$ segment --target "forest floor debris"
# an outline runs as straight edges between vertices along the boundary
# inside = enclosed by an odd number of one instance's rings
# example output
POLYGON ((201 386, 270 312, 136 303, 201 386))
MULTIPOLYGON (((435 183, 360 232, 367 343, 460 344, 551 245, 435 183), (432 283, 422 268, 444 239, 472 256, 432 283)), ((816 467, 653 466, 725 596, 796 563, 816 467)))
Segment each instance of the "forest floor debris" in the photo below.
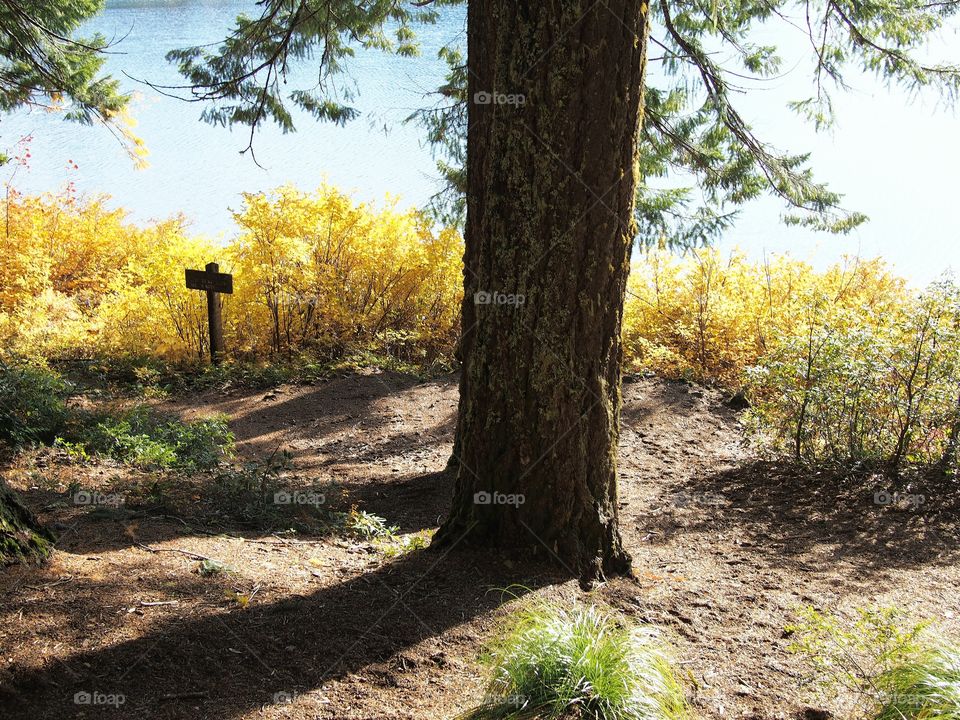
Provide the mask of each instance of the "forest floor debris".
MULTIPOLYGON (((258 462, 287 450, 290 456, 269 480, 293 498, 321 498, 341 520, 353 512, 350 533, 314 527, 309 504, 265 521, 295 525, 255 528, 249 517, 219 510, 214 475, 201 473, 158 479, 143 471, 28 454, 9 463, 3 475, 60 537, 53 561, 44 567, 11 567, 0 573, 0 704, 5 718, 135 717, 140 718, 449 718, 477 703, 485 688, 476 658, 500 616, 529 597, 589 601, 562 569, 518 558, 456 547, 439 554, 424 549, 451 502, 451 480, 443 471, 451 450, 458 398, 455 377, 426 380, 374 371, 307 386, 281 386, 267 394, 237 388, 157 401, 161 409, 192 419, 225 413, 237 438, 238 461, 258 462), (68 491, 78 487, 130 496, 130 502, 107 513, 69 502, 68 491), (215 562, 226 571, 203 573, 197 562, 215 562)), ((960 537, 956 496, 926 488, 923 506, 876 504, 873 487, 838 485, 832 477, 756 460, 744 449, 736 412, 713 390, 647 377, 624 384, 620 509, 624 541, 634 558, 635 578, 615 578, 591 593, 595 601, 662 628, 675 646, 698 717, 769 719, 829 716, 801 687, 801 671, 783 631, 800 604, 846 611, 866 603, 899 606, 955 635, 960 629, 960 537)), ((254 472, 242 482, 266 482, 254 472)))

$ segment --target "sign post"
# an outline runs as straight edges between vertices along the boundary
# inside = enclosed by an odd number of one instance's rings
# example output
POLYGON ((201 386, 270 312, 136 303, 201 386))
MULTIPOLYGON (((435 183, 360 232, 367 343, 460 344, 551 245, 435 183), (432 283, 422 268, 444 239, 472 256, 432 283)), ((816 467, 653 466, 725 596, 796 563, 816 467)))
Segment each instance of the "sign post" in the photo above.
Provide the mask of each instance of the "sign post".
POLYGON ((185 269, 186 288, 206 291, 209 327, 209 339, 211 359, 214 364, 219 364, 225 349, 219 294, 233 294, 232 274, 219 273, 219 267, 217 263, 208 263, 204 271, 185 269))

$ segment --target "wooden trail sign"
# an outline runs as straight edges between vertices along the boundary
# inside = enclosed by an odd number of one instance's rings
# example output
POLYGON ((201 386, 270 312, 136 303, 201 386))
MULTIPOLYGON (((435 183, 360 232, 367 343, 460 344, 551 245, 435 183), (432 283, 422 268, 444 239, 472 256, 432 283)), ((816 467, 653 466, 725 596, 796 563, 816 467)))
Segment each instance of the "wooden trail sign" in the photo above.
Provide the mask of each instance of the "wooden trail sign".
POLYGON ((186 288, 191 289, 210 291, 217 293, 232 294, 233 290, 232 285, 232 275, 218 272, 218 267, 217 263, 211 263, 206 266, 206 271, 187 269, 185 270, 186 288))
POLYGON ((206 291, 207 298, 211 360, 215 364, 219 363, 225 350, 221 312, 219 298, 220 293, 233 294, 232 274, 219 273, 219 267, 217 263, 210 263, 205 266, 205 271, 189 269, 185 269, 186 288, 191 289, 206 291))

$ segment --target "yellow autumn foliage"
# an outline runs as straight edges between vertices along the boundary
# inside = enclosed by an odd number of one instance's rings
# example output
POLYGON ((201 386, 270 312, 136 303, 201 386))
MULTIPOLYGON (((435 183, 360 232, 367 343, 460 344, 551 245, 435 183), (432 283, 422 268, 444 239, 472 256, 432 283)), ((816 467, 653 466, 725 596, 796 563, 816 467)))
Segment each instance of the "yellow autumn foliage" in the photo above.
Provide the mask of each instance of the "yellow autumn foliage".
MULTIPOLYGON (((353 352, 386 354, 407 363, 453 365, 462 293, 462 239, 454 229, 435 227, 422 212, 399 209, 393 199, 381 206, 358 203, 326 184, 311 194, 286 186, 269 193, 247 194, 234 217, 239 232, 226 244, 187 234, 182 218, 138 227, 102 199, 78 200, 71 194, 27 198, 12 191, 0 205, 0 361, 6 351, 43 360, 77 357, 184 360, 204 358, 209 350, 205 294, 185 287, 184 269, 215 263, 234 276, 234 294, 222 296, 227 348, 235 358, 267 358, 299 355, 334 360, 353 352)), ((738 252, 726 254, 708 248, 679 255, 660 250, 638 254, 629 281, 622 328, 625 370, 694 380, 743 391, 751 407, 742 417, 747 434, 762 451, 806 461, 896 471, 905 465, 956 468, 960 462, 960 288, 946 278, 917 294, 879 260, 849 259, 823 272, 785 255, 757 264, 738 252)))
POLYGON ((335 352, 352 347, 372 348, 414 361, 430 361, 451 356, 458 326, 462 241, 455 229, 437 229, 418 211, 399 211, 394 200, 382 208, 356 203, 332 187, 324 186, 312 194, 286 187, 269 194, 248 194, 235 218, 241 233, 227 246, 187 234, 181 218, 141 227, 128 222, 122 210, 107 210, 104 198, 85 201, 65 196, 24 197, 12 191, 0 207, 5 226, 0 234, 0 345, 24 355, 47 357, 146 355, 172 359, 200 358, 207 352, 206 295, 185 287, 184 268, 202 268, 209 262, 218 262, 222 271, 234 273, 235 295, 222 296, 228 347, 237 355, 264 355, 312 350, 335 352))
MULTIPOLYGON (((326 184, 310 194, 286 186, 269 193, 247 194, 234 216, 239 232, 228 245, 187 234, 181 218, 143 226, 128 223, 122 210, 109 210, 104 199, 78 200, 70 196, 23 197, 13 192, 2 205, 5 227, 0 236, 0 343, 19 352, 47 357, 149 355, 169 359, 202 358, 207 351, 205 294, 185 288, 183 271, 213 262, 234 275, 234 294, 222 296, 227 345, 236 357, 265 357, 311 350, 330 357, 352 348, 374 349, 409 361, 451 361, 458 331, 462 276, 462 239, 454 229, 435 227, 420 211, 398 209, 395 199, 379 207, 357 202, 326 184)), ((850 260, 822 273, 788 256, 757 264, 738 252, 727 254, 708 249, 678 255, 663 251, 639 253, 629 282, 623 329, 626 368, 738 387, 745 371, 783 337, 802 334, 812 314, 844 311, 851 319, 887 314, 909 303, 909 290, 879 261, 850 260)))
POLYGON ((364 204, 356 204, 347 196, 327 186, 311 196, 288 187, 269 194, 246 194, 244 209, 233 216, 242 234, 224 253, 235 276, 235 295, 228 298, 225 310, 229 334, 236 338, 234 346, 239 352, 261 355, 312 346, 335 350, 350 346, 374 346, 410 358, 433 358, 451 351, 456 335, 459 311, 462 240, 452 228, 436 231, 420 212, 398 211, 394 200, 379 212, 364 204))
POLYGON ((911 297, 903 280, 890 272, 881 259, 865 260, 853 257, 820 273, 808 264, 783 255, 763 263, 752 262, 741 252, 726 254, 714 249, 701 249, 680 256, 664 251, 649 251, 635 263, 628 285, 623 334, 628 370, 649 370, 661 375, 736 386, 742 381, 743 371, 786 337, 803 335, 815 319, 844 312, 852 319, 871 317, 908 306, 911 297))

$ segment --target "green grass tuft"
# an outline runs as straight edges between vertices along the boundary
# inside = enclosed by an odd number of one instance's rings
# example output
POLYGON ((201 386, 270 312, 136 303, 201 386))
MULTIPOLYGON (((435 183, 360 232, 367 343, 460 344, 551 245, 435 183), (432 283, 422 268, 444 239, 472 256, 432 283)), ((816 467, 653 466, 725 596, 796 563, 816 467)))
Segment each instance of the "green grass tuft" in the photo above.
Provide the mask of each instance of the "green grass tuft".
POLYGON ((887 698, 875 720, 960 720, 960 649, 954 647, 930 651, 914 661, 896 666, 878 678, 877 684, 883 695, 887 698))
POLYGON ((568 718, 576 717, 600 720, 680 720, 689 716, 683 688, 653 630, 592 606, 568 608, 553 604, 541 604, 521 610, 508 624, 485 658, 493 673, 483 703, 463 716, 464 720, 508 720, 568 718))
POLYGON ((386 519, 371 513, 352 507, 344 520, 344 527, 350 532, 360 538, 367 540, 381 539, 394 540, 399 530, 399 526, 390 526, 386 524, 386 519))

